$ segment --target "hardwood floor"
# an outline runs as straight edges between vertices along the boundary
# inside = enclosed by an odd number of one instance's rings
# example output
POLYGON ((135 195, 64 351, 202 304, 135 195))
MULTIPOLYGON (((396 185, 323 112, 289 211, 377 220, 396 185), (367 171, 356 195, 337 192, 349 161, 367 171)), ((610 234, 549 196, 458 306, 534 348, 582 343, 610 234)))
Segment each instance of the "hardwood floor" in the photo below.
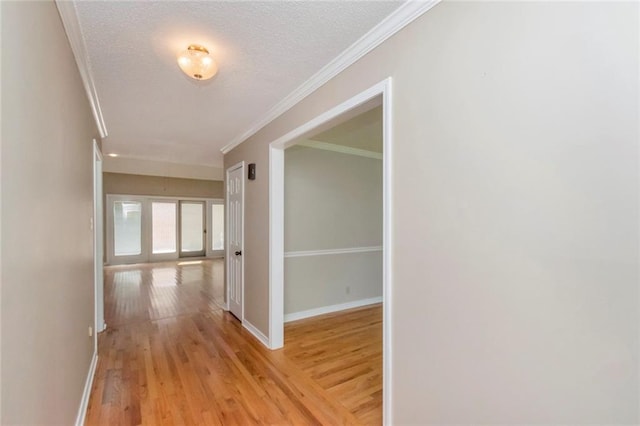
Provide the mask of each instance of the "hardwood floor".
POLYGON ((222 260, 206 260, 201 263, 178 266, 178 262, 105 268, 105 313, 108 329, 99 336, 99 360, 88 410, 86 423, 92 425, 178 425, 214 424, 218 425, 281 424, 303 425, 380 424, 382 399, 382 310, 380 305, 341 312, 287 324, 285 328, 285 349, 274 351, 267 350, 231 315, 221 309, 222 260))

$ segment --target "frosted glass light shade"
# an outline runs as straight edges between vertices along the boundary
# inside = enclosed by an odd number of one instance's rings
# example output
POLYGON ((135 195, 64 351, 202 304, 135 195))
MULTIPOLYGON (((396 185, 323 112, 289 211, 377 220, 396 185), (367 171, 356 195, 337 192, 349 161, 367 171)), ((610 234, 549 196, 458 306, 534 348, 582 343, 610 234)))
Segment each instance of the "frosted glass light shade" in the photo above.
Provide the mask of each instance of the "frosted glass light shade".
POLYGON ((218 69, 216 63, 209 53, 207 49, 198 45, 190 45, 187 49, 178 55, 178 64, 182 71, 190 77, 199 80, 204 80, 212 78, 216 74, 218 69))

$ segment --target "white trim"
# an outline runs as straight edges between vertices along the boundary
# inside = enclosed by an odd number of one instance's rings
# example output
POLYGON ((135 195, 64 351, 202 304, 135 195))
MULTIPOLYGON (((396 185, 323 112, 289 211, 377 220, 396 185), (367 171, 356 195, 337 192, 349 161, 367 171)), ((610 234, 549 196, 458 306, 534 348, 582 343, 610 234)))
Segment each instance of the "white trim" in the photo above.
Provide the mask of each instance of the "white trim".
POLYGON ((408 1, 400 6, 377 25, 345 50, 272 108, 263 116, 254 122, 247 130, 236 137, 220 150, 225 154, 256 133, 265 126, 305 98, 386 40, 440 2, 440 0, 427 0, 425 1, 408 1))
POLYGON ((94 348, 97 352, 97 334, 105 330, 106 326, 104 319, 104 278, 103 274, 104 240, 104 216, 102 174, 103 157, 96 140, 93 138, 93 210, 92 227, 94 242, 94 251, 93 249, 94 262, 94 348))
POLYGON ((75 2, 71 1, 56 0, 56 5, 60 16, 79 70, 82 81, 89 100, 95 121, 100 134, 101 138, 105 139, 108 135, 106 127, 93 77, 90 63, 85 42, 75 6, 75 2))
POLYGON ((271 349, 277 349, 284 346, 284 160, 284 149, 279 149, 272 143, 269 150, 269 158, 270 162, 269 171, 269 242, 270 246, 269 253, 269 335, 271 349))
POLYGON ((393 278, 392 270, 393 260, 392 254, 393 240, 392 195, 393 179, 393 157, 392 153, 393 139, 392 125, 393 121, 392 104, 392 87, 391 80, 389 77, 383 91, 383 226, 383 345, 383 425, 392 425, 393 396, 392 387, 392 362, 393 358, 392 331, 392 310, 393 302, 392 298, 393 278))
POLYGON ((92 359, 86 380, 85 385, 80 403, 79 409, 77 415, 75 425, 78 426, 83 426, 85 422, 85 419, 90 397, 93 382, 96 370, 98 358, 97 352, 94 351, 92 359))
MULTIPOLYGON (((310 132, 321 125, 326 123, 335 118, 355 108, 384 93, 386 86, 390 84, 391 77, 388 78, 340 104, 332 109, 320 115, 277 139, 270 144, 270 147, 277 150, 282 150, 299 143, 298 138, 310 132)), ((384 119, 384 111, 383 113, 383 121, 384 119)))
POLYGON ((265 346, 268 348, 270 347, 269 340, 260 330, 248 321, 246 319, 242 321, 242 326, 247 330, 255 337, 265 346))
POLYGON ((383 154, 378 152, 360 149, 346 146, 340 145, 317 141, 310 140, 300 142, 296 145, 310 148, 323 150, 336 152, 344 154, 357 156, 374 159, 382 160, 383 154))
POLYGON ((284 321, 285 323, 335 312, 381 303, 383 302, 383 296, 365 299, 364 299, 338 304, 332 305, 286 314, 284 316, 284 321))
POLYGON ((290 258, 312 256, 345 254, 358 253, 375 252, 384 250, 382 246, 370 246, 368 247, 357 247, 338 249, 314 250, 300 251, 296 251, 284 252, 284 258, 290 258))
POLYGON ((382 95, 383 115, 383 299, 383 420, 385 425, 391 424, 392 416, 392 334, 392 288, 393 284, 391 247, 392 243, 392 142, 392 79, 390 77, 347 100, 341 104, 313 119, 272 142, 269 146, 269 235, 270 240, 269 259, 270 263, 269 280, 269 336, 272 350, 283 346, 284 334, 284 314, 283 310, 284 294, 284 149, 296 144, 298 138, 317 127, 357 107, 378 96, 382 95))

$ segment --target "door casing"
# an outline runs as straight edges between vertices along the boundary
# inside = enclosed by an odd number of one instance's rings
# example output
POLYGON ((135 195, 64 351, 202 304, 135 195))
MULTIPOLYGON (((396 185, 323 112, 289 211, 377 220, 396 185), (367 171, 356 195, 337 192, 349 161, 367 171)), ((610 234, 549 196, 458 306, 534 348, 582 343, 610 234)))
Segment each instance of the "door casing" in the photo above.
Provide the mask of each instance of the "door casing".
POLYGON ((392 78, 388 77, 384 80, 339 104, 270 143, 269 148, 269 302, 269 334, 267 339, 259 339, 271 349, 281 348, 284 344, 284 150, 296 144, 300 139, 314 131, 318 127, 380 96, 383 109, 383 424, 392 424, 392 381, 391 377, 392 356, 392 263, 391 250, 393 238, 392 227, 392 98, 392 78))
POLYGON ((93 164, 94 202, 93 207, 94 207, 92 223, 94 236, 94 297, 95 301, 94 342, 97 351, 97 334, 107 328, 104 319, 104 279, 103 274, 104 252, 104 245, 103 241, 104 233, 103 228, 104 224, 103 211, 102 168, 102 164, 103 158, 95 138, 93 141, 93 164))

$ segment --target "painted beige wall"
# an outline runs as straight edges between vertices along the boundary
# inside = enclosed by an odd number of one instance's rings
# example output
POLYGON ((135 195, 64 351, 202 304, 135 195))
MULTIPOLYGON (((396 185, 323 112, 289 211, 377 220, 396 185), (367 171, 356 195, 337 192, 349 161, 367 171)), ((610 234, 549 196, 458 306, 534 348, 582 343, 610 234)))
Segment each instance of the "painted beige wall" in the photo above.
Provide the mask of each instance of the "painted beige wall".
POLYGON ((112 157, 106 154, 103 161, 103 171, 114 173, 143 175, 206 180, 223 180, 223 168, 210 166, 167 162, 134 158, 118 157, 112 157))
POLYGON ((156 196, 189 197, 206 198, 217 198, 219 199, 224 197, 223 182, 210 180, 175 178, 171 177, 149 176, 131 174, 111 173, 103 173, 103 194, 149 195, 156 196))
POLYGON ((292 251, 325 250, 382 245, 382 161, 363 157, 324 150, 298 146, 285 150, 285 234, 284 247, 286 252, 292 251))
POLYGON ((242 160, 257 163, 258 179, 247 184, 245 237, 246 317, 264 333, 268 333, 268 143, 389 76, 393 77, 393 194, 392 295, 393 340, 392 391, 394 424, 527 423, 638 423, 639 334, 638 265, 638 159, 638 3, 479 2, 442 2, 224 157, 226 167, 242 160))
POLYGON ((2 329, 2 375, 1 380, 2 424, 74 424, 93 352, 93 338, 88 337, 88 328, 94 322, 93 239, 89 221, 92 215, 92 139, 97 133, 82 83, 55 5, 52 1, 40 2, 1 2, 2 68, 2 161, 1 169, 2 285, 1 325, 2 329))
MULTIPOLYGON (((345 249, 382 245, 382 161, 374 159, 306 147, 295 146, 285 150, 285 252, 345 249)), ((382 296, 382 261, 381 252, 366 252, 285 258, 284 310, 286 314, 382 296)))

